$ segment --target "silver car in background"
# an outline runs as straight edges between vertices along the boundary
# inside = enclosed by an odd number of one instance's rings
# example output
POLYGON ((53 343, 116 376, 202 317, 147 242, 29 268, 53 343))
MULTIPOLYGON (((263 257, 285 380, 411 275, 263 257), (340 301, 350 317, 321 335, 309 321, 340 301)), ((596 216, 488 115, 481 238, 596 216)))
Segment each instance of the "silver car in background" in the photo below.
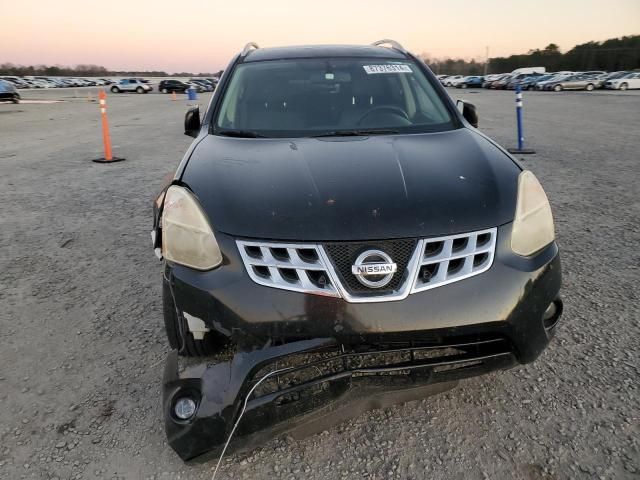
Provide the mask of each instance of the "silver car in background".
POLYGON ((129 78, 127 79, 122 79, 115 85, 111 86, 110 91, 114 93, 133 92, 140 94, 145 94, 152 91, 152 87, 138 79, 134 78, 129 78))
POLYGON ((585 75, 571 75, 564 78, 549 82, 548 81, 545 89, 557 92, 564 90, 582 90, 591 91, 601 86, 603 81, 598 79, 593 76, 585 75))

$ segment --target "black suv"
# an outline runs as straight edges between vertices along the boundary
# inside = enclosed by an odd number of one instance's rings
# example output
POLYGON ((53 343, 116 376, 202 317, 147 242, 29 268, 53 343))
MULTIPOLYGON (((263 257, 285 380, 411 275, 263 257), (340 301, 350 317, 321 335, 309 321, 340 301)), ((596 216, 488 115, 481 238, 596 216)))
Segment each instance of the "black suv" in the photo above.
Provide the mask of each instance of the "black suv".
POLYGON ((160 81, 158 88, 161 93, 174 93, 172 92, 182 93, 186 92, 186 90, 190 88, 190 85, 186 83, 179 80, 170 79, 168 80, 164 80, 160 81))
POLYGON ((184 460, 208 451, 219 453, 234 434, 244 447, 305 422, 318 420, 320 406, 325 420, 334 406, 363 396, 381 399, 380 395, 473 376, 535 360, 549 343, 563 307, 560 299, 561 269, 550 204, 536 177, 478 129, 475 107, 461 101, 458 109, 428 67, 394 41, 381 41, 369 46, 320 46, 259 49, 251 43, 230 62, 202 119, 197 108, 186 113, 185 131, 195 138, 170 183, 156 200, 153 244, 158 256, 165 259, 163 281, 164 318, 169 342, 173 350, 165 369, 163 400, 168 441, 184 460), (201 363, 178 369, 178 355, 207 356, 201 363))

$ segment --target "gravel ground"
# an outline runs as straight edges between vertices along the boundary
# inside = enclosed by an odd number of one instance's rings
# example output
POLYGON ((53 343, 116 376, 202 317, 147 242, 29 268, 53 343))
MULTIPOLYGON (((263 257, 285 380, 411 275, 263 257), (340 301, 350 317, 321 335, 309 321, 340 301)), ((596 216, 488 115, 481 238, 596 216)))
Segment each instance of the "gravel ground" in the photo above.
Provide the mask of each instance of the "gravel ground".
MULTIPOLYGON (((185 99, 174 102, 164 95, 109 95, 109 110, 115 154, 128 158, 124 163, 103 166, 89 161, 101 155, 98 106, 85 100, 87 89, 79 89, 79 99, 69 91, 24 92, 26 99, 64 99, 65 103, 0 105, 0 225, 0 301, 0 478, 53 479, 210 478, 214 463, 186 467, 165 443, 160 404, 160 381, 167 348, 162 325, 160 292, 161 264, 155 260, 149 244, 150 203, 162 177, 174 169, 191 140, 181 134, 185 99)), ((249 455, 227 457, 219 478, 296 478, 315 479, 368 478, 491 479, 639 478, 639 279, 640 210, 637 166, 640 148, 640 93, 628 92, 525 93, 527 141, 538 153, 523 160, 541 179, 553 204, 563 260, 565 312, 554 343, 534 364, 461 382, 456 389, 428 399, 371 412, 300 442, 287 438, 272 441, 249 455)), ((506 146, 515 143, 513 93, 453 90, 454 98, 462 95, 479 107, 481 129, 506 146)))

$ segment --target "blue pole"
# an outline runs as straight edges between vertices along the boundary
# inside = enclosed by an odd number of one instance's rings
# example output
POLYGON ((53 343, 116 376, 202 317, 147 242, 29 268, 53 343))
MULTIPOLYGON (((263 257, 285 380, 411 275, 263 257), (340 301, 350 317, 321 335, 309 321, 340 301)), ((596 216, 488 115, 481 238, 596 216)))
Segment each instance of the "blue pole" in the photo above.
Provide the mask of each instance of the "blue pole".
POLYGON ((516 92, 516 105, 517 123, 518 145, 518 150, 523 150, 524 138, 522 126, 522 105, 523 105, 521 88, 520 85, 516 85, 515 94, 516 92))
POLYGON ((522 116, 523 102, 523 97, 521 87, 520 85, 516 85, 515 89, 516 97, 516 106, 517 128, 517 134, 518 138, 517 143, 517 149, 507 149, 512 153, 517 153, 526 154, 535 153, 533 150, 524 148, 524 137, 522 116))

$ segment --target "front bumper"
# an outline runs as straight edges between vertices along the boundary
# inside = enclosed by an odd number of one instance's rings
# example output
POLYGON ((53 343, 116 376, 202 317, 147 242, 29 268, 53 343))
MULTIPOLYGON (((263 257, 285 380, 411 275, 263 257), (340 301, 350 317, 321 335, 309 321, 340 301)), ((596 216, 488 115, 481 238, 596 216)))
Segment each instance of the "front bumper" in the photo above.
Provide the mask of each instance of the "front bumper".
POLYGON ((176 351, 171 354, 166 365, 163 387, 163 405, 168 442, 185 461, 206 453, 219 454, 242 410, 246 398, 246 409, 230 447, 242 446, 248 448, 272 436, 310 423, 324 425, 344 403, 359 404, 361 398, 383 394, 404 398, 421 389, 535 360, 548 344, 562 310, 559 295, 561 279, 560 260, 555 242, 531 258, 516 257, 510 250, 510 225, 499 227, 495 261, 487 272, 458 282, 411 295, 401 301, 374 303, 349 303, 339 298, 310 295, 256 285, 247 275, 232 237, 217 233, 218 242, 226 257, 223 266, 211 272, 198 272, 176 265, 166 265, 164 284, 173 299, 175 311, 201 319, 207 327, 229 337, 236 346, 235 352, 216 362, 208 361, 180 370, 176 351), (172 413, 176 400, 184 396, 191 396, 198 406, 193 418, 181 421, 172 413), (542 318, 553 302, 558 307, 553 319, 542 318), (265 375, 272 375, 257 387, 249 399, 247 395, 265 375))

